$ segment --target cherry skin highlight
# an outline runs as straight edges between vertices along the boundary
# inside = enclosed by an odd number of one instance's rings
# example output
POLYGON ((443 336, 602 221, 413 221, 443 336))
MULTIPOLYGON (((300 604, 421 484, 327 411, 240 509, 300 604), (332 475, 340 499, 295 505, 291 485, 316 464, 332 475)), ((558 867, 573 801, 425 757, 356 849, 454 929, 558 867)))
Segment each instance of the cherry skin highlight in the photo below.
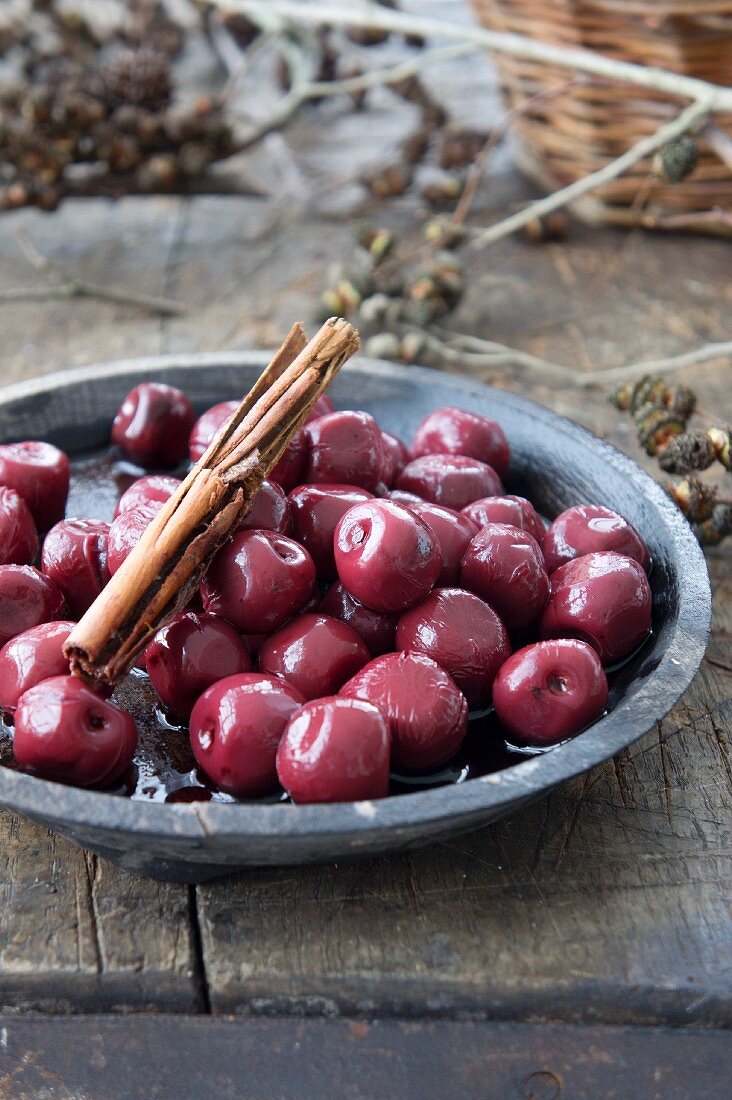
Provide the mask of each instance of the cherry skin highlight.
POLYGON ((63 593, 71 613, 79 618, 88 609, 110 579, 107 559, 110 525, 101 520, 85 519, 63 519, 51 529, 44 541, 42 555, 42 572, 56 583, 63 593))
POLYGON ((134 549, 153 520, 164 505, 161 501, 152 499, 122 513, 115 519, 110 527, 107 544, 107 562, 110 575, 116 573, 125 560, 134 549))
POLYGON ((207 410, 195 422, 191 431, 188 444, 189 456, 193 463, 197 463, 203 455, 220 429, 239 408, 240 402, 234 400, 218 403, 207 410))
POLYGON ((559 515, 544 534, 543 547, 547 568, 550 573, 570 561, 592 552, 611 551, 636 560, 647 572, 650 562, 647 548, 633 527, 622 517, 611 509, 595 505, 579 505, 568 509, 559 515))
POLYGON ((38 533, 30 510, 24 499, 13 489, 0 485, 0 565, 14 564, 21 565, 30 565, 37 559, 39 548, 38 533))
POLYGON ((461 746, 467 732, 468 714, 466 699, 449 674, 433 660, 419 653, 402 652, 383 655, 371 661, 341 688, 341 696, 361 699, 375 705, 386 719, 391 732, 392 760, 395 766, 412 771, 420 771, 437 767, 452 758, 461 746))
POLYGON ((372 657, 395 650, 396 629, 399 617, 398 613, 378 612, 364 606, 347 591, 341 582, 335 582, 328 590, 320 601, 319 612, 338 619, 353 629, 363 639, 372 657))
POLYGON ((312 596, 315 583, 315 566, 307 550, 291 539, 271 531, 245 531, 236 533, 217 553, 201 585, 201 597, 206 611, 224 618, 243 634, 271 633, 301 611, 312 596))
POLYGON ((413 493, 427 501, 459 511, 477 499, 502 493, 502 486, 498 476, 492 467, 468 456, 448 454, 430 454, 412 460, 397 478, 396 489, 413 493))
POLYGON ((427 416, 417 430, 412 444, 411 453, 415 458, 434 453, 463 455, 480 460, 493 468, 501 478, 508 472, 510 457, 509 445, 501 426, 490 419, 468 411, 452 407, 445 407, 436 410, 427 416))
POLYGON ((381 432, 372 416, 364 412, 338 411, 321 417, 305 425, 303 431, 306 441, 307 454, 303 482, 354 485, 374 492, 381 481, 384 464, 383 444, 381 432))
POLYGON ((480 528, 490 523, 498 523, 507 524, 527 531, 538 543, 542 548, 545 530, 543 522, 530 501, 520 496, 508 495, 482 498, 462 508, 462 514, 470 519, 480 528))
POLYGON ((347 511, 356 504, 372 499, 372 493, 355 486, 320 484, 320 485, 300 485, 289 494, 289 503, 292 520, 292 531, 294 539, 307 549, 314 561, 318 577, 324 581, 333 580, 337 575, 334 552, 334 534, 340 520, 347 511))
POLYGON ((46 679, 32 687, 20 697, 15 715, 14 752, 22 770, 42 778, 81 787, 103 787, 111 785, 122 776, 132 761, 137 743, 137 731, 133 717, 96 693, 80 679, 66 675, 46 679))
POLYGON ((26 501, 38 531, 47 531, 64 516, 70 481, 70 467, 67 455, 51 444, 37 441, 0 445, 0 484, 14 490, 26 501))
POLYGON ((190 741, 196 761, 209 778, 222 790, 242 798, 260 797, 271 792, 277 788, 276 750, 290 718, 300 707, 305 700, 294 687, 274 677, 256 673, 245 673, 221 680, 206 690, 194 706, 190 720, 190 741))
POLYGON ((189 716, 197 700, 206 689, 221 679, 252 670, 252 662, 244 641, 232 626, 224 620, 208 614, 186 611, 175 616, 157 632, 145 651, 146 669, 153 686, 164 705, 172 712, 183 717, 189 716))
POLYGON ((163 504, 176 492, 181 483, 180 479, 167 475, 147 475, 136 480, 121 496, 116 507, 114 518, 126 512, 134 510, 142 505, 159 503, 163 504))
POLYGON ((290 719, 277 752, 277 771, 280 782, 295 803, 342 802, 382 798, 388 794, 390 743, 388 725, 378 709, 361 700, 331 697, 309 702, 290 719))
POLYGON ((368 648, 356 631, 339 620, 320 614, 308 614, 300 616, 281 628, 266 641, 259 652, 260 671, 279 677, 294 686, 308 700, 333 694, 371 658, 368 648))
POLYGON ((441 571, 442 561, 437 540, 426 523, 406 507, 387 499, 367 501, 352 508, 343 516, 336 529, 334 545, 336 566, 340 580, 349 593, 366 606, 376 611, 395 612, 414 605, 430 591, 441 571))
POLYGON ((522 629, 531 624, 543 610, 549 594, 549 582, 539 544, 524 530, 505 524, 493 523, 485 526, 473 537, 465 553, 460 572, 460 585, 479 596, 492 606, 509 630, 522 629))
POLYGON ((439 546, 442 558, 442 568, 436 582, 439 587, 457 584, 460 574, 461 562, 471 540, 478 533, 478 527, 466 516, 449 508, 424 501, 420 501, 407 506, 423 520, 432 531, 439 546))
POLYGON ((32 566, 0 565, 0 646, 12 638, 40 624, 64 619, 67 610, 63 594, 56 583, 32 566))
POLYGON ((115 417, 112 428, 112 442, 119 447, 125 457, 140 466, 169 468, 177 465, 187 455, 189 438, 196 417, 191 403, 182 391, 165 384, 146 382, 134 388, 124 399, 115 417))
POLYGON ((596 650, 603 664, 614 664, 630 654, 647 636, 651 628, 652 596, 645 572, 640 564, 633 559, 611 552, 598 552, 579 557, 558 568, 550 577, 551 592, 538 627, 542 638, 573 637, 586 641, 596 650))
POLYGON ((21 695, 29 689, 44 680, 67 673, 69 664, 63 653, 63 646, 74 625, 70 620, 40 624, 9 640, 0 650, 0 709, 14 710, 21 695))
POLYGON ((449 673, 465 696, 469 705, 474 708, 489 705, 491 698, 491 688, 498 670, 511 653, 507 632, 500 618, 490 606, 474 594, 457 588, 444 588, 433 591, 422 603, 401 615, 397 631, 397 647, 402 650, 421 653, 429 657, 449 673))
POLYGON ((602 715, 607 704, 608 684, 602 665, 594 649, 586 643, 576 639, 563 638, 530 645, 514 653, 502 666, 493 685, 493 701, 498 718, 506 729, 526 744, 538 746, 549 745, 578 733, 602 715))

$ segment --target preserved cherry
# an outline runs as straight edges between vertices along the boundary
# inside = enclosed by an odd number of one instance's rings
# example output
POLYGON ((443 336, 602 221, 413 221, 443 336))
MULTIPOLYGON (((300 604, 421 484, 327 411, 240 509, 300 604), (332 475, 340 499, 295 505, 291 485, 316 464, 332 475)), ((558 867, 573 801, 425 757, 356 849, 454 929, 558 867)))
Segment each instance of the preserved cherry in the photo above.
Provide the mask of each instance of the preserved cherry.
POLYGON ((391 651, 395 648, 396 630, 399 617, 398 613, 378 612, 366 607, 353 597, 340 582, 336 582, 328 590, 320 601, 319 609, 322 613, 338 619, 352 628, 363 639, 372 657, 391 651))
POLYGON ((13 489, 0 485, 0 565, 12 564, 25 565, 32 564, 38 556, 39 542, 36 526, 29 508, 24 499, 13 489))
POLYGON ((440 549, 442 560, 442 568, 436 582, 438 586, 455 585, 459 579, 462 560, 472 538, 477 534, 478 528, 467 516, 451 509, 424 501, 418 501, 407 506, 426 523, 433 533, 440 549))
POLYGON ((544 534, 543 547, 547 568, 550 573, 571 560, 593 552, 612 551, 636 560, 644 569, 648 569, 650 561, 647 549, 637 532, 622 516, 608 508, 595 505, 579 505, 568 509, 559 515, 544 534))
POLYGON ((334 535, 336 527, 343 516, 354 505, 372 499, 372 493, 354 486, 321 484, 299 486, 288 495, 292 524, 292 533, 294 538, 307 549, 314 561, 318 577, 323 581, 332 580, 337 576, 334 552, 334 535))
POLYGON ((44 540, 42 555, 42 572, 54 581, 63 593, 71 613, 79 617, 88 609, 110 579, 107 557, 110 526, 106 521, 80 518, 62 520, 51 529, 44 540))
POLYGON ((142 505, 164 503, 175 493, 181 484, 180 479, 167 475, 147 475, 134 481, 122 495, 117 503, 114 519, 125 512, 134 510, 142 505))
POLYGON ((418 428, 413 441, 411 451, 414 458, 433 453, 445 454, 450 453, 471 457, 492 466, 501 478, 508 472, 510 457, 509 445, 504 432, 498 423, 480 415, 454 407, 443 407, 429 414, 418 428))
POLYGON ((397 478, 396 485, 397 489, 413 493, 425 500, 459 511, 472 502, 483 497, 502 494, 502 487, 499 477, 492 467, 474 458, 458 454, 430 454, 412 460, 397 478))
POLYGON ((531 503, 523 497, 512 495, 487 497, 477 500, 462 509, 462 514, 472 520, 479 528, 491 523, 502 523, 523 529, 536 539, 541 548, 543 542, 545 529, 542 520, 531 503))
POLYGON ((110 528, 107 543, 107 562, 110 575, 115 574, 140 540, 152 521, 163 506, 163 502, 151 499, 121 513, 113 522, 110 528))
POLYGON ((284 535, 290 535, 292 526, 289 501, 281 487, 274 481, 265 479, 255 497, 250 511, 239 524, 239 530, 271 530, 284 535))
POLYGON ((124 456, 140 466, 169 468, 177 465, 187 455, 189 439, 195 418, 193 407, 187 397, 175 387, 159 383, 145 382, 134 388, 124 399, 115 417, 112 428, 112 442, 119 447, 124 456))
POLYGON ((303 482, 354 485, 374 492, 381 481, 384 464, 383 444, 381 432, 372 416, 364 412, 340 411, 320 417, 306 425, 303 430, 306 442, 306 458, 303 482))
POLYGON ((63 652, 63 646, 75 623, 68 621, 61 621, 42 624, 25 631, 8 641, 0 650, 0 709, 13 710, 24 692, 42 681, 68 672, 69 663, 63 652))
POLYGON ((0 445, 0 484, 15 490, 25 501, 39 531, 47 531, 64 516, 70 481, 70 468, 68 456, 53 445, 43 442, 32 441, 0 445))
POLYGON ((203 455, 220 429, 239 408, 240 402, 233 400, 219 403, 205 411, 193 426, 189 439, 188 449, 190 460, 196 464, 203 455))
POLYGON ((478 595, 493 607, 507 628, 513 630, 525 628, 535 620, 546 604, 549 592, 549 582, 539 544, 528 532, 506 524, 492 523, 485 526, 473 537, 465 553, 460 573, 460 585, 478 595))
POLYGON ((337 619, 321 614, 305 614, 285 625, 265 642, 259 653, 259 665, 263 672, 278 676, 298 689, 307 700, 333 694, 370 659, 370 653, 363 640, 353 629, 337 619))
POLYGON ((66 606, 63 594, 56 583, 32 566, 0 565, 0 645, 27 630, 40 624, 63 619, 66 613, 66 606))

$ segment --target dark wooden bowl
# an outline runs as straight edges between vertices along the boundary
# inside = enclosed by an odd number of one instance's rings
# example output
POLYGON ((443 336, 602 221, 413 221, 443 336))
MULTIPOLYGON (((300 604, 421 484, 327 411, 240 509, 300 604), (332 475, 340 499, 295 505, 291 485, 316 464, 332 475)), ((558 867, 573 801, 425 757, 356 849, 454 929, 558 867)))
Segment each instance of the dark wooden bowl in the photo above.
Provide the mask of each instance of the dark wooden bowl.
MULTIPOLYGON (((289 804, 148 803, 62 786, 0 767, 0 804, 54 829, 128 870, 173 881, 201 881, 248 865, 318 862, 412 847, 490 822, 549 792, 555 785, 600 763, 635 741, 664 716, 689 685, 702 659, 710 624, 711 594, 703 555, 690 527, 659 486, 626 456, 580 427, 523 398, 462 378, 425 369, 359 359, 348 366, 332 388, 336 406, 369 409, 384 427, 408 439, 426 413, 441 405, 460 405, 499 420, 513 448, 509 490, 527 496, 549 517, 577 502, 603 503, 623 514, 642 533, 653 557, 654 635, 614 681, 610 712, 580 737, 509 768, 459 784, 390 797, 381 801, 296 807, 289 804)), ((125 393, 141 380, 154 379, 177 385, 189 394, 199 410, 247 391, 267 359, 258 353, 218 353, 112 363, 44 377, 0 391, 0 441, 39 438, 50 440, 75 455, 107 444, 112 416, 125 393)))

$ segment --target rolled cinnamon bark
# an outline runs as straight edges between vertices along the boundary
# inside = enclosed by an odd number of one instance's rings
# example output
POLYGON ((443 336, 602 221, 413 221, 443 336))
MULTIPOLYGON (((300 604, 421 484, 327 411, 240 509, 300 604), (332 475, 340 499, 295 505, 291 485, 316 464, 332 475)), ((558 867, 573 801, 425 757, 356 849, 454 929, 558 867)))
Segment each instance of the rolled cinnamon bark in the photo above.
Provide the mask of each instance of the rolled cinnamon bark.
POLYGON ((216 551, 225 543, 252 506, 255 495, 316 402, 360 343, 356 330, 341 318, 330 318, 308 344, 301 325, 296 325, 232 418, 224 425, 194 468, 150 524, 140 541, 71 633, 64 647, 71 672, 93 682, 113 686, 128 670, 163 622, 188 604, 216 551))

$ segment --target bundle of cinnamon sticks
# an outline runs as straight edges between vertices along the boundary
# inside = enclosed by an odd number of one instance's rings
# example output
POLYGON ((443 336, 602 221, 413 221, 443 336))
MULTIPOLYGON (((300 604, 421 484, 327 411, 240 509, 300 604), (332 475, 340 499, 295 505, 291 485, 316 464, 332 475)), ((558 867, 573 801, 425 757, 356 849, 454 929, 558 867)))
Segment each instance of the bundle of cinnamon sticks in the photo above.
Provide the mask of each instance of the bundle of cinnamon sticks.
POLYGON ((100 685, 114 685, 128 670, 162 624, 188 604, 215 553, 225 543, 251 508, 255 495, 320 396, 324 393, 341 367, 357 350, 360 342, 356 330, 341 318, 330 318, 308 344, 302 325, 297 323, 232 418, 224 425, 203 456, 150 524, 140 541, 71 633, 64 648, 72 672, 100 685))

